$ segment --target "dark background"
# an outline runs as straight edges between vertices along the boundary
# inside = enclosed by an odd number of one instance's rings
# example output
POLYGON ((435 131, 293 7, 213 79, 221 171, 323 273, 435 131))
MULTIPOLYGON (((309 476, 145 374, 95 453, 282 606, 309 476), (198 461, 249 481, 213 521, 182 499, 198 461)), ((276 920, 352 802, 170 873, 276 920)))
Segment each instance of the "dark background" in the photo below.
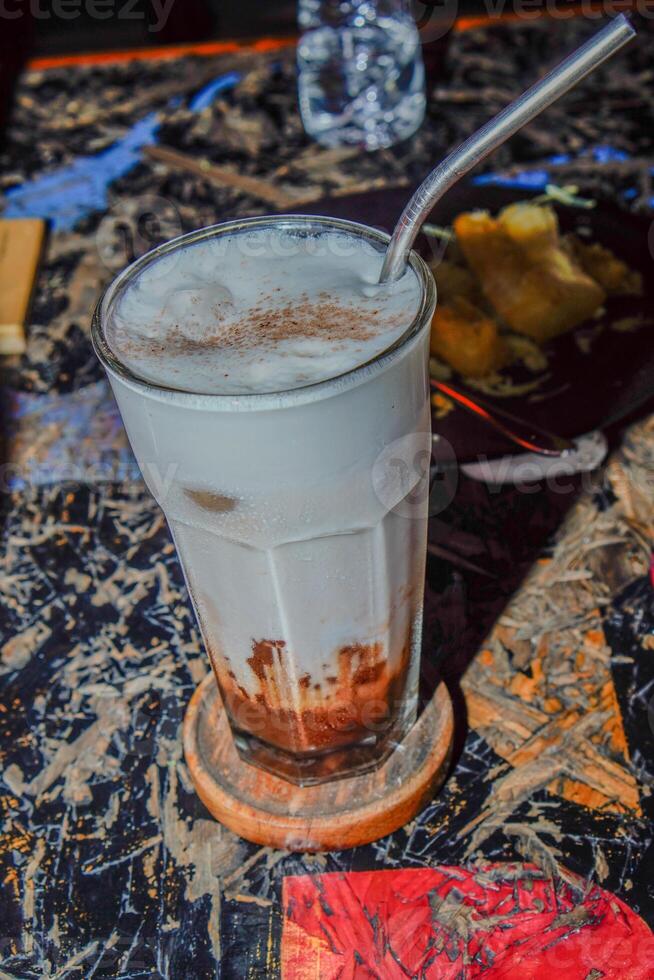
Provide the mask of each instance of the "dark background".
POLYGON ((6 24, 13 25, 14 32, 28 39, 32 54, 47 55, 116 48, 150 46, 179 42, 209 40, 215 38, 248 37, 269 34, 289 34, 295 32, 296 8, 294 0, 82 0, 4 0, 0 5, 0 20, 4 34, 6 24), (169 13, 163 26, 158 24, 161 7, 169 13))
MULTIPOLYGON (((0 134, 11 98, 14 79, 28 58, 76 53, 227 39, 245 39, 266 36, 289 36, 297 33, 296 0, 0 0, 0 134), (162 6, 168 16, 161 17, 162 6)), ((513 13, 518 7, 523 12, 525 0, 408 0, 419 25, 444 17, 449 27, 455 16, 513 13)), ((578 5, 575 0, 555 0, 557 12, 578 5)), ((530 15, 540 0, 528 0, 530 15)), ((605 13, 610 13, 611 1, 601 3, 605 13)), ((438 60, 439 52, 437 47, 431 54, 438 60)), ((433 66, 427 63, 428 74, 433 74, 433 66)), ((547 7, 547 0, 541 0, 541 7, 547 7)), ((339 0, 327 0, 337 5, 339 0)), ((588 5, 594 0, 583 0, 588 5)))
MULTIPOLYGON (((32 55, 46 55, 225 38, 248 38, 266 35, 290 35, 296 33, 296 0, 0 0, 0 43, 8 56, 9 42, 28 48, 32 55), (168 12, 164 26, 157 26, 162 5, 168 12)), ((516 9, 533 11, 538 5, 538 0, 530 0, 523 8, 523 0, 408 0, 418 21, 450 13, 453 8, 458 15, 510 13, 516 9)), ((556 11, 577 5, 573 0, 556 0, 556 11)), ((598 4, 607 14, 611 12, 609 4, 598 4)), ((546 0, 541 0, 541 7, 547 7, 546 0)))

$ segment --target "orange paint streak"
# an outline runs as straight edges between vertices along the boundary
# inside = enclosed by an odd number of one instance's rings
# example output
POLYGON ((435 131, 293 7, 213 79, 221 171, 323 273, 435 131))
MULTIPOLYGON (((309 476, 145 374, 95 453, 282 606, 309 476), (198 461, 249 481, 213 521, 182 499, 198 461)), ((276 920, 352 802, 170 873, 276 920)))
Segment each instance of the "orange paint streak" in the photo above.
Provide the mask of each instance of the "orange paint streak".
POLYGON ((251 52, 263 53, 282 49, 296 43, 296 37, 266 38, 252 42, 220 41, 193 44, 170 45, 150 48, 137 48, 125 50, 86 53, 29 59, 27 68, 34 71, 66 67, 111 64, 140 60, 170 60, 187 56, 207 56, 251 52))
MULTIPOLYGON (((168 60, 186 56, 208 56, 251 51, 259 53, 278 50, 296 44, 297 36, 278 38, 264 38, 253 41, 238 41, 232 40, 182 44, 153 47, 35 58, 28 61, 27 66, 28 70, 44 70, 56 68, 120 63, 135 60, 168 60)), ((508 22, 539 20, 545 16, 557 21, 580 16, 595 10, 600 11, 604 9, 600 4, 589 7, 580 4, 562 8, 558 15, 553 15, 546 10, 530 11, 528 19, 516 12, 458 18, 452 26, 453 32, 460 33, 480 27, 489 27, 508 22)), ((635 2, 628 5, 630 10, 636 7, 635 2)))
POLYGON ((461 393, 453 390, 446 383, 432 381, 432 386, 436 388, 457 402, 461 403, 476 414, 486 419, 491 417, 489 413, 484 408, 461 393))
MULTIPOLYGON (((523 21, 527 23, 545 18, 564 22, 570 19, 590 14, 607 12, 606 5, 595 3, 589 5, 583 4, 562 5, 554 14, 546 9, 529 10, 527 15, 516 12, 509 12, 497 14, 486 14, 459 18, 455 21, 452 30, 457 33, 481 27, 495 26, 497 24, 523 21)), ((617 6, 616 12, 629 12, 637 9, 637 3, 633 0, 630 4, 617 6)))
MULTIPOLYGON (((468 410, 486 420, 488 420, 497 428, 507 434, 508 432, 488 411, 475 401, 470 399, 462 393, 451 388, 445 383, 431 379, 430 383, 432 387, 446 395, 455 402, 463 406, 468 410)), ((527 439, 519 437, 514 431, 510 436, 511 440, 518 444, 524 449, 530 452, 541 452, 539 446, 527 439)))

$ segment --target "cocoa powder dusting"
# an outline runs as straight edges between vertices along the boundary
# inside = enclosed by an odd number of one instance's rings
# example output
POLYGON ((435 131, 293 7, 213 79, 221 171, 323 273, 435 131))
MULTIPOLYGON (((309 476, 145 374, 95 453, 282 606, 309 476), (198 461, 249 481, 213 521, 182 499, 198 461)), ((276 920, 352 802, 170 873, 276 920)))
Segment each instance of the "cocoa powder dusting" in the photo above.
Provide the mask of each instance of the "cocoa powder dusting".
POLYGON ((381 643, 347 645, 336 651, 335 659, 338 664, 338 675, 325 678, 330 688, 326 691, 306 673, 296 682, 287 662, 286 643, 280 640, 253 640, 252 655, 247 661, 258 682, 258 691, 252 696, 231 680, 228 672, 220 670, 219 658, 212 657, 225 702, 237 726, 257 734, 265 741, 294 753, 331 750, 355 744, 374 732, 378 733, 392 726, 398 702, 403 693, 410 656, 411 645, 409 636, 398 659, 390 658, 396 669, 391 671, 381 643), (289 703, 288 691, 297 684, 296 704, 289 703))
POLYGON ((286 645, 284 641, 275 641, 263 640, 258 642, 253 641, 252 647, 253 653, 252 657, 247 660, 249 666, 260 681, 265 681, 267 672, 273 665, 273 655, 275 650, 281 660, 281 652, 286 645))
MULTIPOLYGON (((208 322, 201 338, 191 337, 178 325, 167 329, 156 339, 132 335, 123 337, 120 346, 120 354, 127 357, 142 354, 183 355, 212 350, 223 350, 230 353, 269 349, 286 340, 318 339, 326 343, 341 343, 345 341, 366 341, 375 335, 379 309, 368 309, 339 302, 323 292, 313 299, 304 293, 296 302, 276 306, 273 292, 265 295, 240 318, 228 319, 217 313, 214 324, 208 322)), ((401 325, 400 317, 386 319, 384 330, 392 329, 401 325)))
POLYGON ((354 669, 352 680, 355 686, 374 683, 378 680, 384 667, 380 658, 382 652, 380 643, 366 646, 359 644, 343 647, 339 653, 339 657, 343 664, 342 672, 349 672, 354 669))
POLYGON ((188 488, 184 488, 184 493, 198 506, 205 510, 216 513, 225 513, 233 511, 237 505, 237 500, 232 497, 206 490, 188 488))

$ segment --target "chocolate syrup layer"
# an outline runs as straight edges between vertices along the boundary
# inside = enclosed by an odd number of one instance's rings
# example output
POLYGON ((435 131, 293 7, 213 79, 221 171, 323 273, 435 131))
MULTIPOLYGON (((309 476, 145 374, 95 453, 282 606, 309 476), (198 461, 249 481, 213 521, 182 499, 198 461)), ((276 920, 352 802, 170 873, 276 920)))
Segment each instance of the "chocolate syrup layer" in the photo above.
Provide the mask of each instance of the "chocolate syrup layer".
POLYGON ((402 696, 410 655, 409 638, 398 657, 387 658, 379 642, 346 645, 334 652, 335 673, 324 677, 322 683, 315 683, 308 672, 296 678, 285 642, 265 639, 253 642, 248 664, 256 682, 254 693, 250 693, 237 682, 227 657, 212 656, 212 662, 226 704, 236 727, 256 736, 262 740, 292 753, 323 752, 360 742, 370 735, 377 736, 389 728, 396 714, 399 700, 402 696))

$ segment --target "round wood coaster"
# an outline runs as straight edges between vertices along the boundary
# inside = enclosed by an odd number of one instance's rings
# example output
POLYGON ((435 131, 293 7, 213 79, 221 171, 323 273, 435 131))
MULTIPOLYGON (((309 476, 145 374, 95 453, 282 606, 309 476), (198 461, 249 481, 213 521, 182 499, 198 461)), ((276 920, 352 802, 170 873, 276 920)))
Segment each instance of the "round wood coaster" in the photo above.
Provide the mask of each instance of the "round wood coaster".
POLYGON ((319 785, 300 787, 245 762, 238 755, 213 675, 209 673, 194 693, 186 712, 183 731, 185 757, 197 793, 212 815, 235 833, 255 843, 298 851, 336 850, 357 846, 383 837, 409 821, 426 803, 445 777, 450 756, 453 731, 453 713, 449 693, 442 683, 403 742, 379 768, 372 772, 319 785))

